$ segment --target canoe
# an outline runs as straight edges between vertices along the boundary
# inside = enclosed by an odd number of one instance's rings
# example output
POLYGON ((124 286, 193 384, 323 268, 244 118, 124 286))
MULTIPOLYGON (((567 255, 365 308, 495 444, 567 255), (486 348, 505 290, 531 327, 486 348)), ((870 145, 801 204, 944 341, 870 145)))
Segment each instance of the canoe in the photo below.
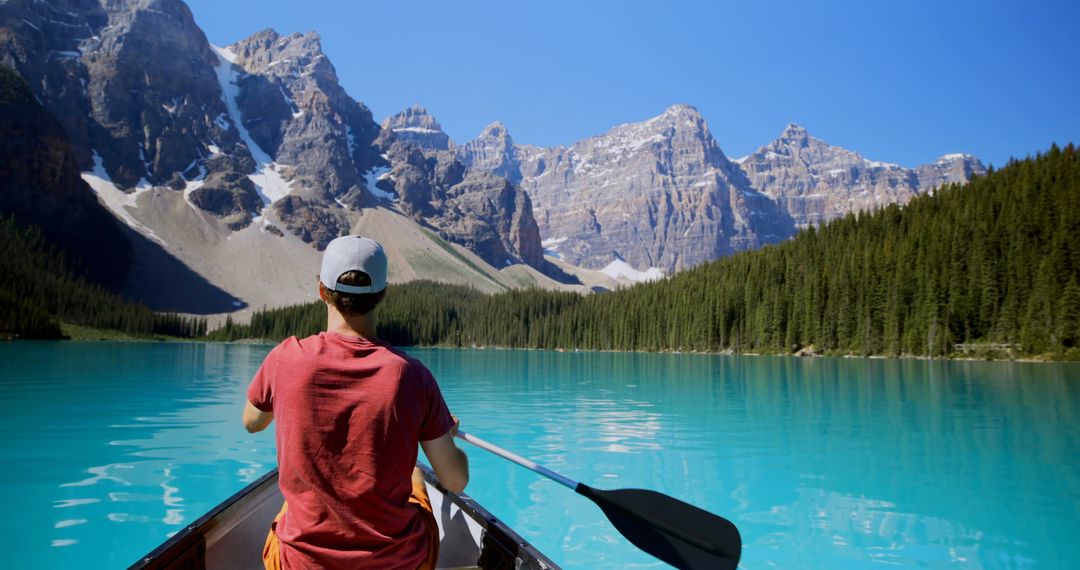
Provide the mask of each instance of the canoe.
MULTIPOLYGON (((278 486, 278 473, 275 469, 240 491, 182 530, 131 566, 129 570, 226 570, 262 570, 261 553, 269 526, 283 502, 278 486)), ((558 569, 556 565, 510 528, 467 495, 452 493, 444 489, 427 466, 417 464, 423 472, 434 512, 440 528, 440 553, 437 568, 476 569, 558 569)))

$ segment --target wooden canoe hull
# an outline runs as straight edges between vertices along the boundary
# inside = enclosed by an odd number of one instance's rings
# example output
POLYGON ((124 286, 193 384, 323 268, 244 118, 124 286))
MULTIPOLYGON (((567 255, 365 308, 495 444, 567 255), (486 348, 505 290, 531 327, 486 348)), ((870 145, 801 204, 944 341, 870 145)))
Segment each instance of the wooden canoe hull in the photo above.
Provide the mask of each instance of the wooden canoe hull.
MULTIPOLYGON (((278 488, 276 469, 249 485, 182 530, 130 567, 131 570, 262 570, 261 553, 270 524, 280 509, 283 499, 278 488)), ((438 568, 526 569, 531 570, 558 569, 556 565, 516 533, 468 496, 454 494, 444 490, 426 466, 418 464, 424 474, 435 515, 440 527, 440 552, 438 568)))

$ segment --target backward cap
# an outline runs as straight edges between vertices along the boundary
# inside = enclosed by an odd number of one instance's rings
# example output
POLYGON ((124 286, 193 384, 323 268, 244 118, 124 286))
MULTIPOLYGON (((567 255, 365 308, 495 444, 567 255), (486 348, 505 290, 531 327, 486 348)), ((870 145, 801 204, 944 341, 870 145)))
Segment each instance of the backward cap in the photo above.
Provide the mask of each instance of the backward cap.
POLYGON ((375 293, 382 291, 386 286, 387 270, 388 262, 381 244, 369 238, 355 235, 337 237, 327 245, 323 256, 320 277, 322 284, 329 290, 352 294, 375 293), (361 271, 371 278, 371 286, 360 286, 344 284, 337 282, 341 275, 350 271, 361 271))

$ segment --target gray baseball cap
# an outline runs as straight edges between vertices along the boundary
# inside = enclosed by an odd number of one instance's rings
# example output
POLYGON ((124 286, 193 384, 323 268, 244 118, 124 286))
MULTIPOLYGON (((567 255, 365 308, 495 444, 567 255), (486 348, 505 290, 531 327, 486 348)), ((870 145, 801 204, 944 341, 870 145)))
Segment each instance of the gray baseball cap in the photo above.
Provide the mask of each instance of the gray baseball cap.
POLYGON ((376 293, 385 289, 386 284, 388 261, 381 244, 369 238, 353 235, 335 238, 327 246, 323 256, 320 275, 321 281, 326 288, 334 291, 353 294, 376 293), (350 271, 361 271, 371 277, 371 286, 360 286, 344 284, 337 282, 341 275, 350 271))

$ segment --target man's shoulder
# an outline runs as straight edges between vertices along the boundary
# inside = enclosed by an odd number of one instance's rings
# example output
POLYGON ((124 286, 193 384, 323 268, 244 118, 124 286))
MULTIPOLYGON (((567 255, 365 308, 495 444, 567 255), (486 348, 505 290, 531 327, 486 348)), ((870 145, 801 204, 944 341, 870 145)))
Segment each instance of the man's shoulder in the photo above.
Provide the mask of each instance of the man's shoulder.
POLYGON ((317 352, 316 345, 320 342, 317 334, 302 339, 295 336, 291 336, 283 340, 271 349, 267 357, 276 360, 288 360, 295 359, 309 353, 317 352))
POLYGON ((303 350, 303 343, 314 337, 308 337, 302 340, 295 336, 290 336, 277 344, 271 351, 273 353, 286 353, 292 351, 303 350))
POLYGON ((399 363, 403 375, 430 376, 430 372, 422 362, 399 349, 385 344, 385 349, 386 357, 392 361, 399 363))

